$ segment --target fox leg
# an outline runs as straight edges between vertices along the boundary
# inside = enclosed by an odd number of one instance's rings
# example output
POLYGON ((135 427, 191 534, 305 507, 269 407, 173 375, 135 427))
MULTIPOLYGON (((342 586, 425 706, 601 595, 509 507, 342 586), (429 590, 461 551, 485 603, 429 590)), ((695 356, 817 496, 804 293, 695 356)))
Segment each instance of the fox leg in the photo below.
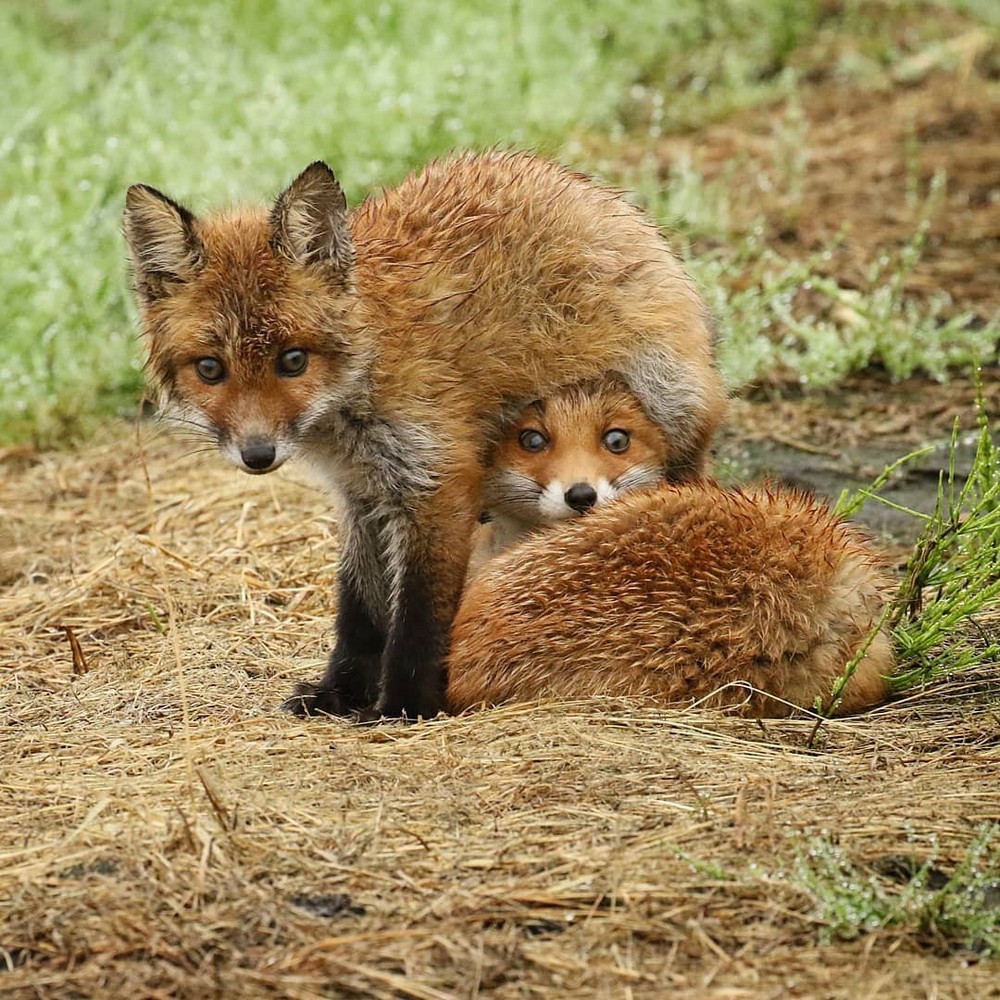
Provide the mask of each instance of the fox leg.
POLYGON ((304 682, 296 685, 294 693, 281 707, 300 716, 319 714, 341 715, 369 708, 375 703, 381 662, 385 645, 389 603, 389 579, 384 547, 385 520, 377 516, 375 508, 350 497, 339 529, 342 538, 341 561, 338 576, 338 602, 335 646, 330 656, 325 674, 318 684, 304 682))
POLYGON ((450 629, 461 597, 479 506, 482 473, 477 470, 475 476, 449 477, 414 510, 399 515, 389 530, 394 535, 392 617, 383 657, 378 712, 386 718, 433 718, 444 706, 445 678, 444 661, 450 640, 450 629))

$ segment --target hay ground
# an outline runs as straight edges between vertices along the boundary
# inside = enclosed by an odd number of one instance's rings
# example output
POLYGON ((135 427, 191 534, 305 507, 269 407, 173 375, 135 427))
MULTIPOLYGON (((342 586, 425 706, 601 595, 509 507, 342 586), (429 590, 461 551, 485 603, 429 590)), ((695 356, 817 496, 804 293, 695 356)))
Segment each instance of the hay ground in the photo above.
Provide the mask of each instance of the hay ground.
POLYGON ((12 996, 494 996, 859 997, 984 997, 1000 995, 996 965, 909 925, 828 943, 818 902, 795 877, 797 852, 827 835, 862 868, 889 854, 931 859, 946 872, 959 862, 982 824, 1000 819, 997 671, 938 685, 861 717, 828 723, 816 748, 806 748, 809 720, 756 724, 709 712, 651 711, 609 702, 515 706, 409 727, 362 728, 331 720, 298 721, 276 710, 294 680, 318 672, 329 637, 337 544, 327 498, 289 473, 254 481, 224 468, 215 457, 181 456, 179 441, 121 426, 72 454, 4 453, 0 486, 0 949, 0 994, 12 996))

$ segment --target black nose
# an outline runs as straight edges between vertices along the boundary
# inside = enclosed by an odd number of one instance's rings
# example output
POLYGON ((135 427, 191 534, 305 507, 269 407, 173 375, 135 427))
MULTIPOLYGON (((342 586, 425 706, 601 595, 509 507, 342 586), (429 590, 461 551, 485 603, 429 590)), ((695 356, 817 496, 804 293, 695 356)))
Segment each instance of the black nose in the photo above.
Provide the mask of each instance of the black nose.
POLYGON ((587 483, 580 482, 573 485, 565 492, 564 497, 566 504, 576 511, 582 513, 594 506, 597 500, 597 494, 594 488, 587 483))
POLYGON ((258 471, 266 470, 273 464, 276 454, 275 446, 269 441, 262 439, 250 439, 241 449, 240 454, 243 462, 247 468, 258 471))

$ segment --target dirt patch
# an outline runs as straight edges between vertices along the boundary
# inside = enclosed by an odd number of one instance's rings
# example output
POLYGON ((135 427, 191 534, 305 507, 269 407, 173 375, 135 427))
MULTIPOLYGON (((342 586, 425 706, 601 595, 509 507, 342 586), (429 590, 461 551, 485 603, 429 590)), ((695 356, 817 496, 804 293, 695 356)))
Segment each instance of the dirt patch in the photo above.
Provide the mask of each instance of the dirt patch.
POLYGON ((934 686, 862 717, 826 724, 811 747, 812 720, 755 724, 707 711, 652 711, 609 700, 513 707, 405 728, 368 729, 330 720, 299 721, 276 710, 293 680, 317 674, 330 637, 337 531, 325 496, 287 473, 255 481, 225 468, 215 456, 181 456, 170 437, 138 443, 133 429, 114 428, 105 441, 70 454, 18 455, 0 484, 0 514, 6 527, 0 607, 0 765, 2 769, 0 990, 13 995, 323 996, 574 995, 851 997, 877 980, 882 996, 989 996, 996 976, 974 949, 913 923, 827 944, 830 919, 796 873, 815 844, 829 844, 891 892, 903 863, 953 873, 983 824, 997 820, 997 670, 934 686))
MULTIPOLYGON (((941 475, 949 469, 952 434, 958 428, 955 469, 960 484, 971 467, 977 440, 977 397, 981 390, 986 412, 995 420, 1000 413, 1000 369, 983 369, 981 389, 970 379, 958 377, 944 384, 913 378, 897 384, 876 375, 852 378, 835 388, 806 395, 759 391, 747 399, 734 400, 728 424, 719 435, 715 460, 720 477, 737 482, 767 478, 809 490, 834 502, 844 489, 855 490, 869 486, 891 463, 928 445, 930 452, 898 469, 880 493, 893 504, 928 514, 934 510, 941 475)), ((903 558, 920 530, 922 521, 890 506, 870 501, 856 516, 903 558)))
MULTIPOLYGON (((910 242, 926 218, 927 240, 921 258, 904 283, 908 294, 923 297, 948 293, 957 312, 971 311, 979 322, 989 321, 1000 309, 1000 200, 997 195, 1000 112, 997 42, 988 31, 965 24, 948 40, 902 62, 876 86, 844 83, 820 74, 806 75, 794 100, 742 113, 690 136, 667 136, 652 147, 664 181, 677 164, 689 161, 709 182, 722 181, 734 193, 729 209, 732 234, 757 232, 758 237, 792 259, 827 252, 815 265, 818 273, 834 277, 844 289, 868 288, 873 264, 910 242), (937 198, 929 195, 936 174, 945 182, 937 198)), ((621 154, 625 163, 648 156, 648 143, 621 154)), ((695 241, 696 254, 712 241, 695 241)))

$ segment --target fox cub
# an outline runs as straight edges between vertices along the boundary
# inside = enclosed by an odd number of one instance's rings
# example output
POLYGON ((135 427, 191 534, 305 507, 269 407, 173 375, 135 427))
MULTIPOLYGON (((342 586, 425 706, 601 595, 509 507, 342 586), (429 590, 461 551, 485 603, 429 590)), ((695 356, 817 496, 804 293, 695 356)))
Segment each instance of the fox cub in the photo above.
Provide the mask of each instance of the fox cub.
POLYGON ((623 381, 612 378, 579 383, 542 400, 534 400, 508 425, 491 458, 484 481, 484 512, 487 523, 480 529, 469 569, 476 571, 484 562, 524 536, 559 521, 571 519, 625 493, 662 483, 670 454, 669 442, 663 430, 649 419, 623 381))
POLYGON ((152 374, 162 391, 163 408, 215 441, 224 457, 248 473, 267 474, 296 454, 320 469, 344 501, 336 644, 319 684, 301 684, 286 706, 301 714, 373 710, 388 717, 433 716, 442 706, 450 627, 460 600, 481 498, 487 445, 505 418, 563 386, 613 371, 629 386, 669 443, 664 474, 679 482, 701 473, 710 440, 725 411, 725 393, 713 358, 713 336, 704 306, 679 262, 655 228, 619 194, 530 153, 493 153, 440 160, 348 214, 341 187, 325 163, 313 163, 268 207, 250 207, 197 216, 151 187, 136 184, 127 191, 124 225, 152 374))
MULTIPOLYGON (((682 704, 711 696, 708 704, 735 706, 746 715, 777 716, 830 699, 832 684, 876 628, 890 584, 860 533, 800 493, 767 487, 732 492, 707 481, 682 485, 661 484, 663 434, 619 388, 583 387, 528 406, 498 447, 496 465, 487 473, 487 502, 497 533, 479 544, 480 571, 469 583, 453 629, 447 697, 452 710, 515 699, 604 695, 637 697, 661 704, 682 704), (601 507, 602 501, 634 489, 642 490, 601 507), (576 520, 573 516, 595 505, 599 508, 576 520), (525 538, 487 562, 487 556, 525 538)), ((845 689, 837 711, 858 711, 885 699, 894 662, 889 635, 878 631, 845 689)))

